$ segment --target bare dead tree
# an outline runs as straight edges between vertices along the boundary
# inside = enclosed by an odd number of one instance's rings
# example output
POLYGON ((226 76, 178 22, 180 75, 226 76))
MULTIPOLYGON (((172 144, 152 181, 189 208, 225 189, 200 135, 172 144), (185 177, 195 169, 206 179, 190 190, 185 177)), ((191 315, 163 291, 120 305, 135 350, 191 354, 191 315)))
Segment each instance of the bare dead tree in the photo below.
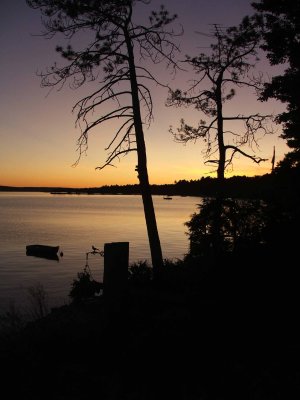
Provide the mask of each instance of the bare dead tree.
POLYGON ((206 143, 205 156, 207 164, 217 165, 217 176, 220 181, 224 180, 225 170, 232 165, 234 156, 239 154, 250 159, 257 164, 267 159, 256 156, 255 151, 258 147, 257 135, 271 133, 272 129, 266 126, 272 115, 262 115, 258 113, 252 113, 248 115, 225 115, 223 107, 224 103, 232 99, 236 93, 236 88, 246 87, 259 93, 262 88, 262 77, 251 77, 249 73, 257 59, 257 50, 259 38, 250 26, 249 22, 246 18, 239 27, 224 29, 218 25, 213 25, 213 32, 211 36, 214 41, 211 45, 209 54, 201 54, 195 57, 189 57, 184 61, 197 73, 197 79, 193 80, 189 89, 184 92, 180 89, 170 90, 167 106, 193 106, 198 111, 202 112, 209 120, 201 119, 196 127, 189 125, 182 118, 180 126, 176 131, 171 126, 170 130, 177 142, 184 143, 195 141, 202 138, 206 143), (244 132, 236 132, 226 128, 228 122, 240 122, 244 122, 244 132), (250 152, 243 149, 246 145, 250 148, 250 152), (217 153, 216 159, 211 157, 217 153))
POLYGON ((163 6, 158 12, 152 12, 147 25, 135 23, 133 17, 134 6, 138 3, 149 4, 149 0, 79 0, 75 2, 70 0, 27 0, 28 6, 40 10, 43 16, 44 34, 45 38, 52 38, 57 34, 63 34, 74 45, 65 47, 57 46, 57 50, 66 61, 66 65, 61 67, 55 64, 47 71, 41 74, 42 85, 48 87, 63 87, 67 81, 72 88, 78 88, 87 82, 95 81, 96 90, 77 102, 73 109, 77 114, 76 122, 81 127, 81 134, 78 140, 79 161, 81 156, 87 149, 89 135, 94 128, 110 121, 116 121, 120 124, 106 148, 108 155, 106 161, 98 169, 112 165, 119 158, 133 151, 137 152, 137 171, 141 190, 151 253, 154 277, 156 277, 163 263, 162 253, 148 176, 146 150, 144 138, 143 125, 151 122, 153 115, 153 105, 149 82, 159 83, 146 66, 149 59, 155 64, 165 60, 168 66, 175 68, 174 54, 178 49, 172 40, 175 34, 172 30, 167 31, 167 27, 177 16, 170 16, 163 6))

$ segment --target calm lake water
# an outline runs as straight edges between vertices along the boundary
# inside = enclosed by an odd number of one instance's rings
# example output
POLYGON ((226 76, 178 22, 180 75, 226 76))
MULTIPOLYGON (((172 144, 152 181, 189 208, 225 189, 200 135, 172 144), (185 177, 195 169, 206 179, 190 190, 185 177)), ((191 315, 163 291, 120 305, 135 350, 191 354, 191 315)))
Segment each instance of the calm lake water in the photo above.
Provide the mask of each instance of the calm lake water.
MULTIPOLYGON (((100 249, 104 248, 104 243, 125 241, 130 243, 130 262, 141 260, 150 259, 150 254, 143 212, 141 196, 85 195, 53 195, 45 193, 1 193, 0 194, 0 313, 8 310, 12 303, 19 308, 25 307, 28 300, 28 288, 41 283, 47 292, 49 305, 54 306, 69 303, 68 295, 73 281, 84 268, 86 261, 86 253, 91 250, 92 245, 100 249), (27 244, 36 244, 59 245, 63 255, 58 261, 26 256, 26 248, 27 244)), ((184 224, 202 200, 197 197, 175 197, 171 200, 164 200, 162 196, 154 196, 155 209, 164 258, 182 258, 188 249, 188 240, 184 224)), ((89 265, 94 279, 102 281, 104 259, 99 255, 89 255, 89 265)))

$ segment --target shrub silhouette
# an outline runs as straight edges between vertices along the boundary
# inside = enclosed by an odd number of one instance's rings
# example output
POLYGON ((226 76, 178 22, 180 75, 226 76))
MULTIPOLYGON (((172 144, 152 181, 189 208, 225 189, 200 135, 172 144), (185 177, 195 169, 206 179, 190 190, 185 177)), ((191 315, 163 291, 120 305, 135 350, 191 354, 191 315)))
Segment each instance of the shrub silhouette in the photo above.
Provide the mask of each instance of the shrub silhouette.
POLYGON ((263 233, 267 223, 266 205, 263 201, 255 200, 223 199, 221 205, 221 214, 216 216, 216 199, 204 199, 203 203, 199 207, 199 212, 192 215, 190 220, 184 224, 188 227, 188 234, 190 242, 190 255, 202 256, 206 256, 212 253, 214 241, 218 240, 221 246, 223 252, 235 252, 247 248, 254 248, 264 243, 263 233), (221 225, 218 231, 218 238, 215 238, 214 227, 217 223, 221 225))
POLYGON ((93 297, 97 293, 99 293, 102 288, 102 283, 98 282, 94 280, 87 264, 82 271, 77 274, 77 279, 74 279, 72 285, 69 295, 72 298, 73 302, 79 302, 87 299, 93 297))

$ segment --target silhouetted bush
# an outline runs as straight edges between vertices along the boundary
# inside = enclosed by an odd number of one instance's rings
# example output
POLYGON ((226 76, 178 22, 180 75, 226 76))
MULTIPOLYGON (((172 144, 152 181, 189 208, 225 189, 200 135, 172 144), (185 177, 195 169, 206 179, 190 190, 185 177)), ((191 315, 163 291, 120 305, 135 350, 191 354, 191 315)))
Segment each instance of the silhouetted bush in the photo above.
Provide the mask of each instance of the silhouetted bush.
POLYGON ((199 212, 192 215, 191 220, 185 223, 188 228, 188 234, 190 242, 190 254, 196 256, 213 256, 215 251, 215 246, 216 240, 222 252, 235 252, 243 249, 256 247, 264 243, 263 232, 267 224, 266 203, 258 200, 230 199, 208 199, 207 197, 199 207, 199 212))
POLYGON ((82 272, 77 273, 77 279, 74 279, 72 285, 69 295, 72 298, 73 302, 79 302, 95 296, 96 293, 99 293, 102 288, 102 284, 94 280, 88 267, 89 266, 85 266, 82 272))
POLYGON ((128 279, 130 283, 142 285, 147 284, 152 281, 153 275, 153 271, 146 260, 144 261, 139 261, 134 263, 129 266, 129 270, 128 279))
POLYGON ((5 313, 0 315, 0 338, 3 336, 9 336, 14 333, 21 331, 21 330, 25 325, 25 319, 19 308, 17 307, 16 306, 14 302, 9 303, 9 309, 5 313))
POLYGON ((27 289, 28 293, 28 296, 30 304, 30 308, 29 313, 30 311, 31 316, 34 320, 42 318, 46 316, 49 312, 48 299, 48 295, 42 284, 38 283, 34 286, 32 286, 27 289))

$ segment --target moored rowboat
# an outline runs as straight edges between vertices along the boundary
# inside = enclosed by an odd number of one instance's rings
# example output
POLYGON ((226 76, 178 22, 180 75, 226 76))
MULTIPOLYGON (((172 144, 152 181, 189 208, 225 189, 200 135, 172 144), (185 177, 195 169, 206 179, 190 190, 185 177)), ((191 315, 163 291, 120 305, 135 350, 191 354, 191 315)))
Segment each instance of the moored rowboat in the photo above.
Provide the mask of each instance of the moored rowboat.
POLYGON ((27 245, 26 248, 26 254, 40 257, 57 257, 58 249, 59 251, 59 246, 55 246, 43 245, 35 244, 33 245, 27 245))

